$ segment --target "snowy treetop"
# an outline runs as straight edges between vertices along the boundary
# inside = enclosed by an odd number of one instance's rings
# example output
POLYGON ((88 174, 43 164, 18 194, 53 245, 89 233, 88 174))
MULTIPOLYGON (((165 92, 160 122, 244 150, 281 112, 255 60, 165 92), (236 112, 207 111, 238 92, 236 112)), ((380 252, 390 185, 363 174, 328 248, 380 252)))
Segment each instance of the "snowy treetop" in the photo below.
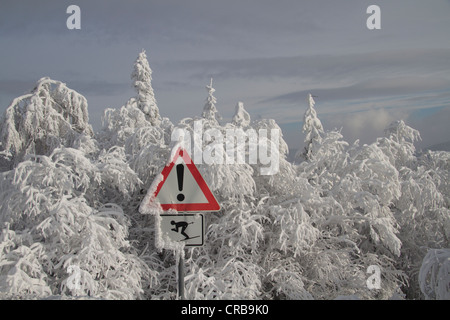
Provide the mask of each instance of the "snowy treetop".
POLYGON ((47 78, 41 78, 31 93, 18 97, 10 104, 1 120, 2 126, 0 137, 4 150, 10 152, 18 160, 27 154, 48 154, 55 148, 62 145, 73 145, 82 136, 93 136, 93 130, 89 123, 87 99, 77 92, 67 87, 64 83, 47 78))

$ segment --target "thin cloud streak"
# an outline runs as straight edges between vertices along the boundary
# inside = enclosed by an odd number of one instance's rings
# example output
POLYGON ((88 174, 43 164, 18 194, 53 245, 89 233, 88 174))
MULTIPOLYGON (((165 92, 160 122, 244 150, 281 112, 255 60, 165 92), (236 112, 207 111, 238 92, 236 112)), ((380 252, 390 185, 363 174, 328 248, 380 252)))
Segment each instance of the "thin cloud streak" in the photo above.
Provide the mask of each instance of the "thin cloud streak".
POLYGON ((192 76, 198 78, 203 78, 207 75, 212 74, 217 77, 226 78, 232 78, 236 77, 249 79, 258 78, 303 78, 314 79, 318 81, 327 80, 327 82, 342 79, 348 79, 364 77, 366 78, 393 73, 407 74, 420 74, 424 72, 430 74, 439 73, 444 74, 450 70, 450 49, 431 49, 403 50, 388 50, 358 54, 334 55, 330 54, 318 55, 260 58, 236 59, 186 60, 167 63, 165 67, 169 69, 182 68, 192 76))

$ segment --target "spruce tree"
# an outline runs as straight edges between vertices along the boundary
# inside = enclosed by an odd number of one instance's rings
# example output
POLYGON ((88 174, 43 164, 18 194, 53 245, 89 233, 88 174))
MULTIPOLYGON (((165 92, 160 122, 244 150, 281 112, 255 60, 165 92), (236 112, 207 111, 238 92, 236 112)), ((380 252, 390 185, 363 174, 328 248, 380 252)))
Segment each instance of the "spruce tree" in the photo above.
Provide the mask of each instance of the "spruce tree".
POLYGON ((322 141, 322 135, 324 132, 322 124, 320 120, 317 116, 317 114, 314 108, 315 102, 312 95, 310 93, 308 97, 309 106, 304 115, 303 124, 302 130, 306 135, 304 142, 304 150, 302 156, 305 160, 310 160, 313 158, 316 151, 320 145, 322 141))
POLYGON ((145 51, 144 49, 139 55, 135 62, 134 67, 131 77, 134 87, 138 94, 136 98, 138 107, 146 116, 146 119, 153 125, 159 125, 161 119, 158 108, 151 82, 152 82, 152 71, 149 65, 145 51))
POLYGON ((206 100, 202 114, 202 117, 208 120, 213 122, 214 124, 218 124, 221 118, 219 114, 215 105, 217 103, 217 99, 214 96, 215 89, 213 87, 213 80, 211 77, 210 84, 206 86, 206 88, 208 92, 208 96, 206 100))

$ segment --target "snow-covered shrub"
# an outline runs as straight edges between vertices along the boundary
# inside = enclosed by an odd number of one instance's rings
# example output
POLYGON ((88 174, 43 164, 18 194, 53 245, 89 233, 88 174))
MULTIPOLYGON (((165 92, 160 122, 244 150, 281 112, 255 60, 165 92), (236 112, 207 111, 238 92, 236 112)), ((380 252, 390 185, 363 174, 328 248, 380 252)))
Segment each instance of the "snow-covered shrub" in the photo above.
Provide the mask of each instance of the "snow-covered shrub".
POLYGON ((420 134, 418 131, 406 125, 402 119, 391 123, 385 130, 385 137, 376 139, 379 146, 388 157, 392 164, 398 168, 405 166, 411 167, 415 165, 416 159, 414 142, 421 139, 420 134))
POLYGON ((442 151, 431 151, 429 150, 419 156, 418 161, 418 166, 423 166, 428 169, 428 174, 432 175, 432 178, 434 183, 444 198, 446 208, 450 208, 450 152, 442 151))
POLYGON ((450 249, 430 249, 424 258, 420 269, 419 278, 420 288, 426 299, 446 300, 450 300, 450 249))
POLYGON ((132 98, 123 106, 119 109, 108 108, 104 112, 102 120, 103 125, 102 132, 100 132, 99 137, 102 144, 103 148, 108 149, 113 146, 124 146, 126 140, 134 134, 137 129, 152 125, 147 120, 145 114, 138 108, 136 100, 132 98))
POLYGON ((123 213, 116 210, 98 212, 88 204, 87 198, 95 198, 88 193, 95 191, 94 186, 100 186, 101 176, 97 167, 84 157, 82 152, 68 148, 54 150, 50 156, 37 156, 29 160, 21 162, 14 170, 3 173, 0 183, 0 224, 3 233, 1 259, 2 290, 5 295, 32 294, 42 297, 51 294, 57 295, 61 294, 82 295, 109 298, 138 298, 142 294, 141 279, 148 275, 147 266, 133 254, 128 238, 129 221, 123 213), (67 286, 67 281, 70 276, 68 268, 77 265, 79 272, 79 281, 76 287, 67 286), (14 236, 7 230, 14 230, 14 236))

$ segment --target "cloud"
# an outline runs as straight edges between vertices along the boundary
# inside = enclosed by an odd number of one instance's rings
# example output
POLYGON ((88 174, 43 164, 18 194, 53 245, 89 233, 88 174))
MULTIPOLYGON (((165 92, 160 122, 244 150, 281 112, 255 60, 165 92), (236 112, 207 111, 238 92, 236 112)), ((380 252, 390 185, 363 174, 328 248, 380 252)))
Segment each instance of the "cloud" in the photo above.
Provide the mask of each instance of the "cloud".
POLYGON ((370 143, 374 141, 376 137, 380 137, 384 135, 384 130, 392 121, 402 119, 406 120, 409 116, 409 113, 403 110, 402 111, 382 108, 378 109, 372 109, 358 112, 333 115, 326 115, 321 118, 324 125, 328 130, 333 129, 342 129, 342 132, 344 139, 351 143, 358 139, 359 139, 361 143, 370 143))
MULTIPOLYGON (((395 110, 383 108, 351 113, 319 116, 326 131, 337 129, 341 131, 345 141, 352 143, 358 139, 361 144, 369 144, 375 141, 376 138, 384 136, 384 130, 392 121, 399 120, 404 120, 406 124, 419 131, 421 136, 422 140, 415 142, 415 146, 419 150, 435 144, 447 142, 450 140, 449 129, 448 123, 450 123, 450 106, 423 110, 409 111, 405 109, 401 110, 395 110)), ((279 124, 283 130, 283 135, 290 147, 296 149, 302 147, 304 136, 301 132, 301 122, 291 123, 279 124)))
POLYGON ((296 91, 260 101, 265 104, 296 104, 301 101, 310 93, 318 96, 318 100, 322 103, 320 113, 343 113, 367 110, 369 108, 406 108, 410 109, 423 108, 432 108, 450 102, 450 79, 447 79, 438 77, 432 78, 424 76, 418 76, 414 77, 377 78, 359 82, 354 85, 330 88, 311 88, 307 90, 296 91))
POLYGON ((325 55, 240 59, 219 59, 204 61, 190 60, 177 62, 168 67, 189 75, 189 83, 205 81, 212 75, 215 80, 216 94, 220 97, 219 110, 223 113, 225 109, 224 103, 231 108, 237 100, 244 101, 247 110, 253 117, 258 114, 265 118, 273 118, 282 126, 289 145, 298 146, 298 129, 307 106, 306 97, 311 92, 317 96, 316 110, 328 129, 341 128, 345 138, 350 142, 359 139, 364 143, 368 143, 383 135, 384 128, 392 121, 402 119, 409 121, 414 110, 428 109, 440 106, 450 105, 450 49, 429 49, 411 50, 387 50, 370 53, 343 55, 325 55))
MULTIPOLYGON (((167 73, 181 72, 186 75, 186 83, 206 81, 211 76, 230 92, 227 96, 236 96, 250 107, 258 108, 258 113, 274 117, 277 121, 292 122, 292 115, 298 115, 298 110, 304 107, 304 100, 310 92, 318 96, 319 113, 343 113, 367 110, 371 108, 421 108, 442 105, 450 102, 450 49, 422 49, 420 50, 390 50, 361 54, 339 55, 323 55, 242 59, 189 60, 176 62, 162 67, 167 73)), ((224 93, 218 86, 218 93, 224 93)))
POLYGON ((366 79, 394 74, 398 76, 406 76, 424 73, 445 75, 445 70, 450 70, 450 49, 441 49, 391 50, 387 48, 381 51, 367 53, 345 54, 335 54, 284 56, 265 58, 260 57, 243 59, 233 59, 185 60, 171 63, 173 68, 186 68, 194 77, 203 78, 207 73, 218 77, 227 78, 245 78, 249 79, 260 78, 286 78, 313 79, 317 82, 328 84, 335 81, 351 83, 362 78, 366 79))

